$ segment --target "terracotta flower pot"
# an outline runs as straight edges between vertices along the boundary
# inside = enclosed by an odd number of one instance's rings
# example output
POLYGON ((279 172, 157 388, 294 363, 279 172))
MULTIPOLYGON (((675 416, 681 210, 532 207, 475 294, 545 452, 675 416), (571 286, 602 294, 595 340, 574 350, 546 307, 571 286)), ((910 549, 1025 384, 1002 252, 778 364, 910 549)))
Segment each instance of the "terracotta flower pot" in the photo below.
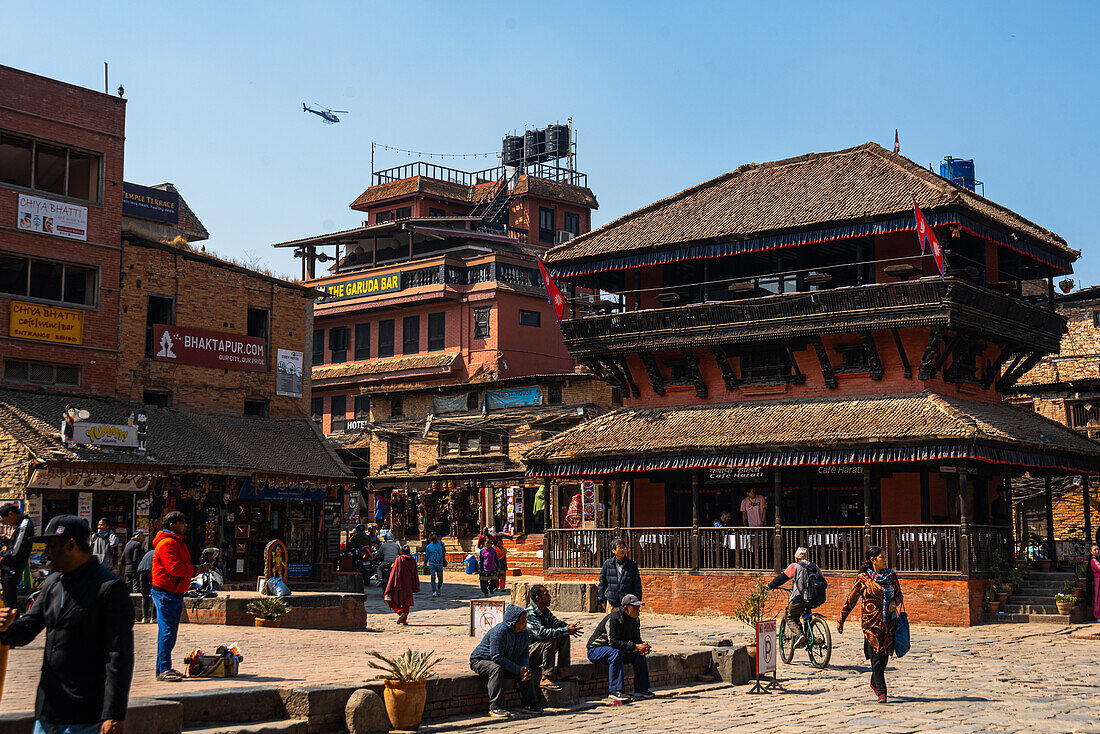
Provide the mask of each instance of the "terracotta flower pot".
POLYGON ((1035 561, 1036 569, 1040 572, 1049 572, 1051 569, 1051 561, 1048 559, 1039 559, 1035 561))
POLYGON ((1056 606, 1060 615, 1067 615, 1071 614, 1074 604, 1073 602, 1056 602, 1056 606))
POLYGON ((426 702, 426 681, 417 681, 407 682, 386 680, 383 698, 389 719, 394 728, 400 730, 414 730, 418 728, 421 722, 426 702))
POLYGON ((988 613, 995 614, 999 613, 999 608, 1001 603, 998 601, 992 601, 988 603, 988 613))
POLYGON ((261 617, 254 617, 254 623, 256 627, 266 627, 277 628, 281 627, 281 620, 277 618, 275 619, 265 619, 261 617))
POLYGON ((995 594, 995 599, 997 603, 1002 604, 1006 603, 1009 595, 1007 592, 1000 592, 995 594))

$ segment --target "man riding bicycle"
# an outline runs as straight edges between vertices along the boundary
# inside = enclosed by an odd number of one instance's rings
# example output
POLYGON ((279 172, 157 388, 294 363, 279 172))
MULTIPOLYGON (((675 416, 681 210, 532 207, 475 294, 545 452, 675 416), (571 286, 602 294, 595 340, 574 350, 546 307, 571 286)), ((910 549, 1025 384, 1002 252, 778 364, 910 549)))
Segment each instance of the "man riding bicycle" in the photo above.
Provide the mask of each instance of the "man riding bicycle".
POLYGON ((816 578, 824 580, 818 567, 806 560, 809 550, 805 547, 798 547, 795 552, 794 561, 768 584, 768 589, 777 589, 789 581, 793 581, 790 598, 786 611, 786 617, 794 627, 797 633, 794 644, 795 648, 805 646, 805 631, 801 620, 813 607, 820 604, 824 596, 822 588, 820 601, 813 598, 815 594, 816 578))

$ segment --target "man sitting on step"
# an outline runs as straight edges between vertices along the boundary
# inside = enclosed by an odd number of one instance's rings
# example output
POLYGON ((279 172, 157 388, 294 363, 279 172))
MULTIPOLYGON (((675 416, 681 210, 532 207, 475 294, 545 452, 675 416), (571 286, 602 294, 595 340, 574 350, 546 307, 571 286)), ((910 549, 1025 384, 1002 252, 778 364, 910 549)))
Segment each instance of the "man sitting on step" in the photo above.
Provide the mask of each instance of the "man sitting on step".
POLYGON ((621 606, 613 610, 602 619, 587 644, 587 658, 594 663, 606 663, 609 667, 609 699, 626 704, 635 698, 650 699, 656 695, 651 692, 646 657, 651 651, 650 645, 642 640, 640 634, 640 607, 645 604, 633 594, 627 594, 622 597, 621 606), (624 693, 623 663, 631 663, 634 670, 634 696, 624 693))
POLYGON ((531 642, 529 650, 530 665, 533 669, 542 671, 541 686, 547 690, 562 690, 558 682, 567 679, 564 670, 570 663, 570 637, 578 637, 581 632, 581 626, 577 624, 567 624, 559 620, 550 610, 551 596, 547 587, 537 583, 530 588, 530 605, 527 610, 528 624, 528 632, 531 642), (555 662, 558 668, 555 673, 555 662))

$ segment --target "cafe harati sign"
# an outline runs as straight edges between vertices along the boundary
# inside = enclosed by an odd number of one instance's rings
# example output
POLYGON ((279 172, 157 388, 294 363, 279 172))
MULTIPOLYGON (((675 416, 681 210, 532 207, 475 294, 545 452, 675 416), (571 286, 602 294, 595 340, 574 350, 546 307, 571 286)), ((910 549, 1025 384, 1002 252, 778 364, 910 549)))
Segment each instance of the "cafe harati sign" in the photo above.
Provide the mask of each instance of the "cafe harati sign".
POLYGON ((218 368, 264 372, 268 370, 266 341, 260 338, 220 332, 166 325, 154 325, 154 348, 153 359, 158 361, 218 368))

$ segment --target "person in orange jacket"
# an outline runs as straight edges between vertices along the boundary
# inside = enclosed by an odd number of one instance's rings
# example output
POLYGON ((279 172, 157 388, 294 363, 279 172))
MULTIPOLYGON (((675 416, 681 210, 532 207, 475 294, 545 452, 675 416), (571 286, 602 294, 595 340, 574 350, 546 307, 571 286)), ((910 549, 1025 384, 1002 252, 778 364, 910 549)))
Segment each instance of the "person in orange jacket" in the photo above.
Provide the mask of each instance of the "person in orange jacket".
POLYGON ((188 548, 183 539, 187 529, 187 522, 182 512, 175 511, 165 514, 162 531, 158 532, 153 542, 154 547, 151 594, 156 605, 158 629, 156 671, 157 680, 173 682, 183 680, 183 675, 171 667, 171 654, 175 644, 182 611, 184 593, 188 590, 192 577, 209 570, 209 565, 192 565, 188 548))

